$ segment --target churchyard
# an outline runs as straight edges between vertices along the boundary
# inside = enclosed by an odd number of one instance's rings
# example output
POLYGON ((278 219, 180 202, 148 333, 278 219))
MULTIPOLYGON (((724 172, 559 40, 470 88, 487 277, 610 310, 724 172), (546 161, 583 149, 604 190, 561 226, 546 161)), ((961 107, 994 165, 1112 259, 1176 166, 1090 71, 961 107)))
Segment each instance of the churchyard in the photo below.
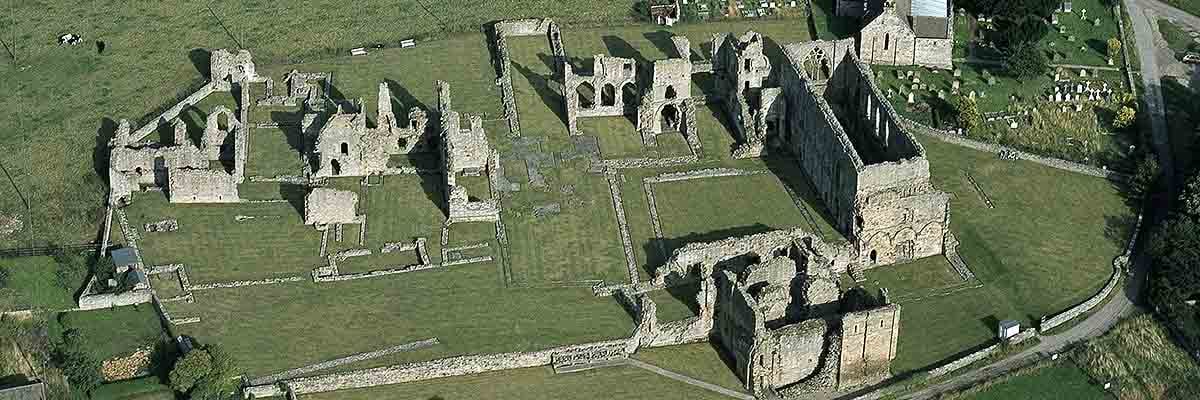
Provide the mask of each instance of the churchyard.
MULTIPOLYGON (((375 127, 379 82, 389 87, 398 117, 412 107, 437 110, 436 80, 450 83, 456 110, 477 114, 501 165, 495 176, 463 176, 458 181, 478 200, 498 202, 500 222, 448 222, 447 200, 437 154, 393 155, 386 164, 418 173, 324 179, 323 186, 356 194, 363 222, 318 230, 304 221, 308 188, 286 178, 304 174, 308 141, 298 127, 304 111, 298 106, 250 106, 245 182, 237 186, 242 202, 223 204, 177 204, 165 190, 137 192, 112 220, 111 244, 137 247, 147 266, 179 268, 149 276, 170 334, 228 350, 249 382, 270 383, 276 373, 298 378, 471 355, 539 351, 562 346, 627 338, 639 323, 625 306, 597 289, 650 281, 675 250, 696 243, 798 227, 832 244, 846 243, 810 181, 789 156, 737 159, 730 155, 737 139, 720 104, 701 104, 695 117, 699 149, 677 134, 658 135, 656 147, 643 146, 632 117, 581 118, 579 135, 569 135, 554 75, 554 53, 544 36, 507 38, 514 98, 522 135, 510 135, 487 34, 450 34, 407 49, 372 49, 369 56, 350 57, 310 38, 291 43, 252 26, 233 35, 271 49, 253 49, 259 75, 278 79, 293 70, 329 72, 328 98, 342 103, 364 98, 362 112, 375 127), (429 340, 430 344, 295 373, 290 370, 429 340), (333 263, 346 280, 320 281, 317 273, 333 263), (146 227, 172 219, 178 228, 158 233, 146 227), (650 166, 596 167, 647 159, 650 166)), ((888 289, 892 301, 904 308, 892 374, 924 370, 994 339, 996 322, 1013 318, 1027 327, 1094 294, 1105 284, 1133 226, 1133 212, 1112 182, 1026 161, 1010 160, 917 134, 928 154, 933 186, 951 195, 951 230, 971 275, 965 276, 941 255, 839 277, 843 288, 888 289)), ((1008 113, 970 136, 1052 156, 1091 163, 1121 157, 1129 141, 1112 133, 1113 101, 1097 100, 1082 111, 1030 106, 1054 95, 1056 84, 1077 95, 1073 85, 1089 80, 1095 89, 1111 84, 1114 99, 1123 86, 1117 72, 1065 68, 1058 84, 1050 77, 1031 84, 998 75, 989 83, 986 66, 961 64, 961 74, 913 67, 872 67, 879 86, 902 116, 939 128, 956 79, 961 93, 975 92, 982 111, 1008 113), (1031 126, 1009 128, 1006 121, 1027 109, 1036 109, 1031 126), (912 86, 920 86, 912 104, 904 100, 912 86)), ((298 396, 302 399, 445 398, 722 398, 718 394, 627 364, 568 374, 538 367, 298 396)), ((813 40, 811 32, 791 21, 725 21, 664 27, 645 25, 562 29, 562 40, 573 67, 591 71, 592 53, 631 58, 641 63, 673 57, 672 35, 690 38, 693 61, 709 61, 711 34, 752 29, 765 36, 767 57, 781 59, 778 45, 813 40)), ((123 357, 163 332, 151 303, 108 310, 62 313, 58 319, 99 341, 95 357, 106 360, 123 357)), ((744 391, 742 382, 714 344, 700 343, 638 350, 633 359, 736 391, 744 391)), ((177 84, 122 89, 129 105, 102 104, 106 118, 137 117, 197 76, 180 67, 168 74, 177 84)), ((695 283, 649 292, 662 322, 698 317, 695 283)), ((457 15, 405 28, 417 35, 479 24, 472 18, 502 5, 467 6, 436 4, 438 15, 457 15)), ((232 94, 219 92, 181 113, 190 139, 199 143, 209 109, 245 107, 232 94)), ((30 293, 3 290, 11 309, 64 310, 73 306, 64 290, 30 293)), ((14 281, 44 286, 51 276, 29 272, 49 259, 0 259, 14 281)), ((625 20, 616 9, 588 7, 593 13, 566 20, 603 25, 625 20)), ((374 31, 332 33, 336 43, 391 38, 374 31)), ((194 61, 208 58, 200 43, 221 35, 211 32, 186 38, 194 61)), ((715 84, 703 73, 692 78, 692 96, 711 96, 715 84)), ((172 131, 165 125, 143 143, 169 142, 172 131)), ((1095 55, 1082 50, 1067 61, 1095 65, 1095 55)), ((116 123, 108 119, 100 129, 110 135, 116 123)), ((257 82, 249 88, 258 97, 265 88, 257 82)))

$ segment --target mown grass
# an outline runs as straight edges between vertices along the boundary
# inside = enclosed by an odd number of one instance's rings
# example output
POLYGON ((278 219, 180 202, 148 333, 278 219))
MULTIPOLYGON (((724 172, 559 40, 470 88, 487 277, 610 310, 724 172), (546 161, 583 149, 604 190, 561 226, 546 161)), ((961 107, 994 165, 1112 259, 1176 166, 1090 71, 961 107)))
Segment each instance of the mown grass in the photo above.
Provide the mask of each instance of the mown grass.
POLYGON ((95 400, 172 400, 176 399, 174 391, 170 387, 160 383, 158 377, 150 377, 105 384, 100 386, 89 393, 90 399, 95 400))
POLYGON ((37 256, 35 257, 9 258, 0 258, 0 266, 7 274, 7 281, 4 287, 0 289, 0 303, 4 310, 40 309, 57 310, 72 308, 74 304, 74 291, 58 286, 56 272, 58 268, 58 264, 52 256, 37 256))
MULTIPOLYGON (((1059 13, 1059 25, 1066 30, 1061 34, 1054 25, 1039 43, 1043 49, 1051 54, 1058 53, 1059 59, 1050 58, 1052 63, 1065 64, 1107 66, 1107 40, 1111 38, 1119 38, 1117 19, 1111 8, 1103 5, 1101 0, 1073 0, 1073 14, 1059 13), (1094 19, 1100 19, 1100 25, 1093 25, 1094 19), (1074 42, 1068 41, 1071 36, 1076 37, 1074 42), (1086 15, 1086 20, 1080 17, 1086 15), (1085 14, 1081 10, 1087 10, 1085 14)), ((1114 59, 1114 66, 1120 65, 1119 59, 1114 59)))
POLYGON ((62 333, 71 330, 77 331, 87 344, 86 349, 98 360, 106 360, 114 357, 127 355, 140 348, 153 346, 163 333, 159 316, 150 303, 99 310, 67 312, 58 315, 56 327, 52 332, 62 333))
POLYGON ((726 396, 682 383, 634 367, 620 366, 565 374, 554 374, 549 368, 541 367, 496 372, 432 380, 407 384, 383 386, 300 396, 301 400, 326 400, 423 399, 464 400, 468 399, 555 400, 577 400, 607 398, 621 399, 648 398, 670 400, 713 400, 726 399, 726 396))
POLYGON ((1096 381, 1113 383, 1117 397, 1121 400, 1171 398, 1192 398, 1200 387, 1200 367, 1180 348, 1172 340, 1166 329, 1150 315, 1139 315, 1123 322, 1100 338, 1087 342, 1073 354, 1074 360, 1096 381))
POLYGON ((640 349, 633 357, 653 365, 693 378, 737 391, 744 391, 744 387, 734 371, 726 362, 716 344, 706 342, 664 347, 640 349))
MULTIPOLYGON (((978 346, 993 338, 998 320, 1017 319, 1024 326, 1035 326, 1041 316, 1062 310, 1092 295, 1104 285, 1112 271, 1111 260, 1120 253, 1132 224, 1132 213, 1114 187, 1107 181, 1054 169, 1023 161, 1003 161, 994 155, 922 138, 931 162, 932 181, 937 188, 951 193, 951 229, 961 242, 959 252, 984 287, 931 298, 902 302, 901 329, 897 358, 892 367, 895 372, 918 369, 978 346), (963 171, 969 172, 992 199, 996 208, 987 208, 963 175, 963 171)), ((903 293, 926 287, 927 282, 907 282, 896 279, 885 285, 894 293, 903 293)), ((887 269, 878 269, 868 273, 868 279, 877 274, 887 269)))
POLYGON ((133 204, 126 208, 131 227, 137 230, 141 239, 138 244, 147 265, 159 265, 177 263, 185 265, 192 283, 198 283, 304 275, 324 262, 320 257, 320 233, 310 226, 303 225, 301 213, 303 198, 291 199, 292 203, 254 203, 193 205, 168 203, 162 192, 149 192, 136 195, 133 204), (171 218, 179 220, 179 229, 173 232, 147 233, 143 230, 143 224, 161 220, 171 218), (237 215, 255 218, 238 222, 237 215))
POLYGON ((351 366, 356 368, 465 354, 536 350, 553 346, 627 337, 633 324, 628 314, 608 297, 597 298, 584 288, 507 289, 494 262, 343 282, 317 284, 305 282, 241 289, 215 290, 195 292, 196 304, 172 303, 167 307, 174 317, 200 316, 200 323, 177 326, 179 333, 193 336, 201 343, 218 343, 228 349, 251 377, 436 336, 441 342, 439 346, 351 366))

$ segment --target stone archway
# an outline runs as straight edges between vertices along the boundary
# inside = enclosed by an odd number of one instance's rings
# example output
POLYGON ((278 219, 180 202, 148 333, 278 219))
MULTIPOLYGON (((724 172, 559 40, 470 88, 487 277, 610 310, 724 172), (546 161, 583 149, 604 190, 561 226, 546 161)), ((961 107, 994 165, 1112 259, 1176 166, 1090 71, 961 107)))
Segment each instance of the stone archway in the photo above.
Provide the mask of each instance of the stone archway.
POLYGON ((615 86, 610 83, 604 85, 601 91, 601 106, 614 106, 616 103, 616 95, 615 86))
POLYGON ((596 94, 594 86, 589 82, 584 82, 576 87, 576 93, 578 100, 578 107, 584 109, 590 109, 595 106, 596 94))
POLYGON ((805 73, 808 75, 809 79, 821 81, 830 79, 832 71, 828 57, 821 48, 813 48, 805 58, 803 65, 805 73))
POLYGON ((667 104, 662 107, 659 114, 661 131, 663 132, 674 131, 678 131, 682 117, 680 110, 675 104, 667 104))
POLYGON ((636 105, 638 101, 638 95, 636 86, 632 82, 628 82, 622 85, 622 92, 621 96, 622 104, 627 107, 629 106, 636 105))

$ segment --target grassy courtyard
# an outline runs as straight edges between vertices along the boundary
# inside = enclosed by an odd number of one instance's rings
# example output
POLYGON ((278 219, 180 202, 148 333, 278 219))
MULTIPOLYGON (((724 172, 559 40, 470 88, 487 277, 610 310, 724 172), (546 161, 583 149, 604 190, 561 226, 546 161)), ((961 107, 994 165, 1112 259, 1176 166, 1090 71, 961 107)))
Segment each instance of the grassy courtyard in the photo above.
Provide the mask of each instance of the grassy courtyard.
MULTIPOLYGON (((0 308, 6 311, 30 309, 39 309, 60 310, 74 307, 74 291, 62 287, 56 284, 56 272, 58 265, 54 258, 49 256, 39 256, 35 257, 9 258, 0 258, 0 267, 8 277, 4 287, 0 289, 0 308)), ((78 286, 83 286, 81 281, 78 286)))
POLYGON ((161 321, 151 304, 142 304, 101 310, 68 312, 59 314, 56 321, 52 321, 50 332, 60 335, 71 330, 77 331, 87 344, 86 348, 96 360, 105 360, 115 357, 127 355, 142 347, 153 347, 156 341, 160 340, 163 333, 161 321))

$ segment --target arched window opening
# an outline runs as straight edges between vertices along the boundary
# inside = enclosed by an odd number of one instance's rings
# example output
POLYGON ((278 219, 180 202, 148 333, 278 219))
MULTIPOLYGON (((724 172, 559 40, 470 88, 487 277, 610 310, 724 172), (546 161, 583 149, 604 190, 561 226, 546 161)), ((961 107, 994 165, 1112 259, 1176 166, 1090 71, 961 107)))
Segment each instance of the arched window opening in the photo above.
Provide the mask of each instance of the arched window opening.
POLYGON ((615 105, 616 101, 616 97, 615 88, 612 84, 605 84, 602 90, 601 95, 601 104, 604 106, 611 106, 615 105))
POLYGON ((595 88, 588 82, 584 82, 578 86, 576 90, 577 94, 579 107, 585 109, 589 109, 595 106, 595 88))
POLYGON ((638 95, 636 87, 632 82, 627 82, 622 87, 622 104, 626 106, 636 105, 638 95))
POLYGON ((890 33, 885 33, 885 36, 883 46, 884 50, 889 50, 890 46, 890 33))
POLYGON ((349 147, 348 148, 348 143, 343 142, 340 146, 340 151, 342 155, 348 155, 349 147))
POLYGON ((877 262, 877 252, 876 250, 872 250, 870 253, 870 259, 872 264, 878 263, 877 262))
POLYGON ((673 131, 678 130, 680 118, 679 111, 674 105, 669 104, 664 106, 661 113, 661 121, 662 131, 673 131))
POLYGON ((744 60, 744 65, 743 70, 747 72, 751 71, 752 64, 752 60, 748 58, 744 60))
POLYGON ((665 98, 668 99, 672 99, 676 98, 677 94, 673 86, 668 85, 665 91, 665 98))

